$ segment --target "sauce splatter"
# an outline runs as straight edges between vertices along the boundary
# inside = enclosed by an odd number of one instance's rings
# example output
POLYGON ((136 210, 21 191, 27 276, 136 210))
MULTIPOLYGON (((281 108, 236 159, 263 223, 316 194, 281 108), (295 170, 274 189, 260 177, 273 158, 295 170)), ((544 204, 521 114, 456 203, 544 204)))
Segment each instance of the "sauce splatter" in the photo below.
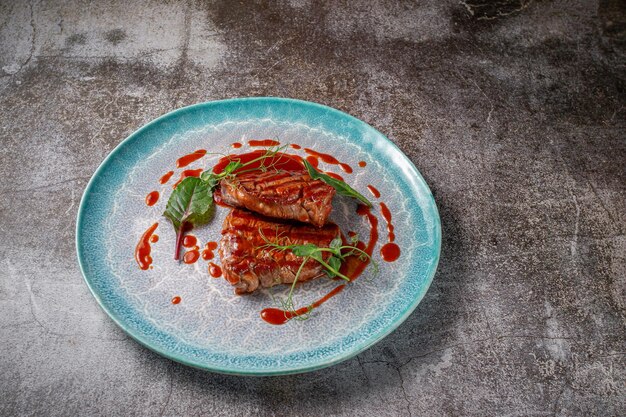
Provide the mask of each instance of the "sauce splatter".
POLYGON ((253 147, 261 146, 266 147, 276 146, 280 144, 280 142, 275 140, 270 139, 267 139, 263 140, 252 140, 248 141, 248 144, 253 147))
POLYGON ((292 149, 299 150, 301 149, 301 146, 297 144, 290 144, 290 146, 292 149))
POLYGON ((146 196, 145 201, 148 206, 153 206, 159 199, 159 192, 157 191, 152 191, 146 196))
POLYGON ((388 237, 389 242, 393 242, 395 240, 394 227, 392 223, 391 224, 392 218, 391 212, 385 203, 381 202, 380 204, 381 212, 387 223, 388 237))
POLYGON ((154 243, 158 242, 159 238, 159 236, 155 234, 153 234, 150 239, 149 241, 150 243, 154 243))
POLYGON ((370 185, 367 186, 368 189, 375 198, 379 198, 381 194, 380 193, 374 186, 370 185))
POLYGON ((389 262, 393 262, 399 258, 401 251, 398 245, 392 242, 390 242, 382 246, 380 253, 384 261, 389 262))
POLYGON ((197 242, 197 238, 193 235, 191 235, 189 234, 184 237, 182 244, 183 247, 190 248, 196 246, 197 242))
POLYGON ((180 303, 181 302, 181 298, 180 296, 176 296, 172 298, 171 303, 175 305, 180 303))
POLYGON ((359 161, 358 164, 358 166, 362 168, 366 167, 367 163, 364 161, 359 161))
POLYGON ((214 254, 213 252, 218 246, 216 242, 208 242, 205 246, 205 248, 202 252, 202 256, 203 260, 210 260, 214 258, 214 254))
MULTIPOLYGON (((369 238, 367 245, 361 241, 357 242, 357 247, 371 256, 379 238, 378 231, 378 218, 372 213, 370 208, 364 205, 357 205, 357 214, 363 217, 366 217, 370 225, 369 238)), ((356 280, 363 272, 369 263, 369 260, 364 262, 360 260, 358 256, 351 256, 346 258, 346 261, 341 265, 340 272, 352 281, 356 280)))
POLYGON ((200 255, 199 250, 195 249, 188 251, 184 254, 183 258, 183 262, 186 264, 192 264, 196 262, 199 259, 200 255))
POLYGON ((262 310, 260 314, 263 320, 270 324, 277 325, 283 325, 291 319, 305 314, 311 310, 320 306, 331 298, 340 293, 345 288, 346 284, 343 284, 338 286, 320 299, 316 301, 309 306, 298 309, 294 311, 287 311, 276 308, 267 308, 262 310))
POLYGON ((308 154, 316 157, 323 162, 333 165, 339 165, 342 170, 347 173, 350 174, 354 171, 348 164, 342 163, 330 154, 326 154, 315 151, 309 148, 304 149, 307 154, 308 154))
POLYGON ((185 178, 190 177, 199 177, 200 175, 203 171, 203 169, 194 169, 190 170, 186 170, 182 171, 180 177, 177 182, 173 185, 173 188, 176 188, 185 178))
POLYGON ((206 155, 207 151, 203 149, 199 149, 192 153, 179 158, 176 162, 176 167, 178 168, 182 168, 187 166, 193 162, 201 158, 206 155))
POLYGON ((214 263, 210 261, 208 270, 210 275, 214 278, 218 278, 222 276, 222 271, 220 267, 214 263))
POLYGON ((151 249, 150 240, 152 235, 158 226, 158 223, 154 223, 142 236, 137 245, 135 251, 135 258, 141 270, 146 270, 149 268, 153 261, 150 255, 151 253, 151 249))
POLYGON ((319 164, 319 161, 317 157, 310 155, 305 158, 307 162, 309 162, 313 167, 318 168, 319 164))
POLYGON ((239 142, 236 142, 231 144, 232 148, 237 149, 241 148, 243 145, 243 144, 239 142))
POLYGON ((167 183, 174 173, 174 171, 169 171, 160 178, 159 182, 160 184, 164 184, 167 183))
POLYGON ((329 172, 325 172, 325 174, 331 177, 341 181, 345 181, 343 177, 335 173, 329 172))

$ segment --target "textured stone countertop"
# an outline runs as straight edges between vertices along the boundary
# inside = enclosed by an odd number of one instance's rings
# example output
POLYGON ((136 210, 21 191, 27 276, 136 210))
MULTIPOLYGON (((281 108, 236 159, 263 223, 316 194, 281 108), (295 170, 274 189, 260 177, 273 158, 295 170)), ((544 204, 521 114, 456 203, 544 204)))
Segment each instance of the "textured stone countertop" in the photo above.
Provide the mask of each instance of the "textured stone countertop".
POLYGON ((465 415, 626 415, 626 8, 621 0, 535 1, 528 0, 395 2, 239 1, 67 1, 0 1, 0 335, 0 415, 412 416, 465 415), (131 340, 101 310, 84 283, 75 257, 75 218, 82 191, 101 160, 127 135, 161 114, 192 103, 239 96, 284 96, 319 102, 350 113, 382 131, 412 159, 434 192, 443 224, 442 260, 432 286, 417 310, 389 337, 350 361, 313 373, 286 377, 244 378, 200 372, 160 357, 131 340))

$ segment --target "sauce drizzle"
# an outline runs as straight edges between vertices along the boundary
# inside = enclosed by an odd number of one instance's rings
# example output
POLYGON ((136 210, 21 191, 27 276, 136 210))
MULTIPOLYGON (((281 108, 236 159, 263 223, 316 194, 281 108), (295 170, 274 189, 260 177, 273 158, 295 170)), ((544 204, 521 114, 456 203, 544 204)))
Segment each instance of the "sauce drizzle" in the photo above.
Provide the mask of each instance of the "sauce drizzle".
POLYGON ((336 287, 322 298, 316 301, 309 306, 300 308, 294 311, 287 311, 276 308, 266 308, 261 311, 260 315, 263 320, 270 324, 277 325, 281 325, 294 318, 306 314, 311 310, 318 307, 345 289, 346 284, 343 284, 336 287))
POLYGON ((345 182, 344 178, 338 174, 331 172, 325 172, 325 174, 329 176, 338 180, 343 181, 345 182))
POLYGON ((301 149, 301 146, 297 144, 290 144, 290 146, 292 149, 299 150, 301 149))
POLYGON ((370 185, 367 186, 368 189, 375 198, 379 198, 381 194, 380 193, 374 186, 370 185))
MULTIPOLYGON (((301 171, 305 169, 297 156, 278 152, 273 157, 269 157, 249 165, 244 168, 246 170, 260 167, 262 163, 266 166, 270 166, 271 165, 277 169, 281 169, 289 171, 301 171)), ((218 174, 223 172, 224 168, 232 161, 239 161, 242 163, 250 162, 266 154, 266 150, 257 150, 248 153, 229 155, 220 159, 213 169, 213 173, 218 174)))
POLYGON ((313 167, 318 168, 319 164, 319 161, 317 157, 310 155, 305 158, 307 162, 309 162, 313 167))
POLYGON ((339 165, 342 170, 347 173, 350 174, 354 171, 348 164, 342 163, 330 154, 326 154, 315 151, 309 148, 304 149, 307 154, 308 154, 316 157, 323 162, 333 165, 339 165))
POLYGON ((181 298, 180 296, 176 296, 172 298, 171 303, 175 305, 180 303, 181 302, 181 298))
POLYGON ((197 243, 197 239, 194 235, 190 235, 190 234, 184 237, 182 244, 183 247, 189 248, 194 247, 197 243))
POLYGON ((358 164, 358 166, 362 168, 366 167, 367 163, 364 161, 359 161, 358 164))
POLYGON ((185 178, 190 177, 199 177, 200 175, 203 171, 203 169, 199 168, 201 169, 196 169, 186 170, 182 171, 180 177, 177 182, 173 185, 173 188, 176 188, 185 178))
POLYGON ((218 278, 222 276, 222 271, 220 267, 221 266, 219 266, 212 262, 211 263, 210 261, 208 270, 210 275, 214 278, 218 278))
POLYGON ((393 242, 389 242, 382 247, 380 252, 382 257, 384 261, 388 262, 392 262, 398 259, 401 253, 399 246, 393 242))
POLYGON ((148 206, 153 206, 159 199, 159 192, 157 191, 152 191, 146 196, 145 201, 148 206))
POLYGON ((174 173, 174 171, 169 171, 160 178, 159 181, 160 184, 164 184, 167 183, 174 173))
POLYGON ((188 251, 184 254, 183 258, 183 262, 186 264, 192 264, 196 262, 199 258, 200 254, 198 249, 194 249, 189 251, 188 251))
POLYGON ((385 203, 381 202, 380 204, 381 212, 387 223, 388 237, 389 242, 393 242, 395 240, 394 227, 392 223, 391 224, 392 218, 391 212, 385 203))
POLYGON ((152 235, 158 226, 158 223, 154 223, 142 236, 137 245, 135 251, 135 258, 141 270, 148 270, 153 261, 150 255, 151 253, 151 249, 150 240, 152 235))
POLYGON ((178 168, 182 168, 187 166, 193 162, 201 158, 206 155, 207 151, 203 149, 199 149, 192 153, 179 158, 176 162, 176 167, 178 168))
POLYGON ((243 145, 243 144, 239 142, 232 143, 232 148, 237 149, 241 148, 243 145))
POLYGON ((272 146, 276 146, 280 144, 280 142, 275 140, 270 139, 266 139, 264 140, 250 140, 249 139, 248 144, 253 147, 261 146, 266 147, 272 146))

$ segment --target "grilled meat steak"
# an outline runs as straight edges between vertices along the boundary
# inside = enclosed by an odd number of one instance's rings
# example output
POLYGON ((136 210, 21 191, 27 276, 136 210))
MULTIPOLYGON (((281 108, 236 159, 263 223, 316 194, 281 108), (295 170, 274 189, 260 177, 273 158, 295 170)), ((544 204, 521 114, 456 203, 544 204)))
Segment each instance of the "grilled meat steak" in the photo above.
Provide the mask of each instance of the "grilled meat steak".
POLYGON ((314 180, 304 171, 280 171, 254 172, 242 174, 230 179, 223 179, 220 184, 221 188, 222 201, 236 207, 242 207, 269 217, 294 220, 312 224, 318 227, 324 226, 332 208, 332 199, 335 193, 334 188, 320 180, 314 180))
MULTIPOLYGON (((333 239, 341 235, 337 225, 331 223, 319 228, 308 225, 292 224, 271 219, 239 209, 233 209, 224 222, 219 252, 225 279, 234 286, 237 294, 251 293, 260 286, 267 288, 275 285, 292 283, 304 259, 295 255, 289 250, 282 251, 262 246, 267 244, 260 232, 270 241, 281 245, 302 244, 312 243, 320 247, 328 247, 333 239)), ((303 267, 298 278, 298 282, 307 281, 321 276, 325 273, 323 268, 316 260, 309 260, 303 267)), ((331 254, 325 253, 324 259, 328 259, 331 254)))

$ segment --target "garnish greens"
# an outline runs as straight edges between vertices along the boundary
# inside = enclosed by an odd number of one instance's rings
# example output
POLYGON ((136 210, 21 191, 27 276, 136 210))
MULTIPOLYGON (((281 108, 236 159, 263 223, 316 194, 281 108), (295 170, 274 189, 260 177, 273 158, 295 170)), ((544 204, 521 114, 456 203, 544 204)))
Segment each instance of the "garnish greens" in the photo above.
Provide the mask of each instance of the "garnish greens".
POLYGON ((372 207, 372 203, 368 199, 348 185, 348 184, 343 181, 338 180, 323 173, 317 170, 307 161, 303 160, 304 165, 308 172, 309 176, 313 179, 318 179, 326 183, 336 189, 339 194, 357 199, 365 204, 369 207, 372 207))
POLYGON ((275 156, 287 146, 268 148, 266 152, 257 158, 244 163, 234 158, 218 175, 210 171, 205 171, 200 178, 194 177, 187 177, 174 189, 168 200, 164 214, 172 223, 176 232, 176 241, 174 259, 180 260, 180 249, 184 232, 187 226, 197 226, 207 223, 211 219, 214 209, 213 191, 221 179, 235 175, 235 171, 240 170, 236 173, 242 173, 254 170, 267 171, 280 161, 280 157, 275 159, 271 164, 265 166, 264 161, 275 156), (260 162, 261 166, 245 170, 240 169, 260 162))
MULTIPOLYGON (((293 298, 295 286, 305 264, 311 259, 315 260, 324 267, 326 273, 330 278, 337 277, 349 282, 352 280, 339 271, 342 263, 350 256, 357 256, 362 262, 366 262, 370 261, 374 267, 374 274, 378 274, 378 264, 373 260, 369 254, 356 246, 358 239, 356 236, 351 237, 351 245, 343 245, 341 237, 337 237, 330 242, 329 247, 320 247, 314 244, 309 243, 298 245, 293 244, 281 245, 280 243, 270 241, 265 235, 260 228, 259 233, 266 244, 259 247, 258 249, 267 249, 281 251, 291 250, 293 254, 304 259, 297 271, 289 292, 285 300, 279 300, 282 309, 291 314, 291 318, 299 320, 306 320, 313 307, 308 305, 308 311, 304 314, 296 314, 293 298), (328 259, 324 260, 324 253, 329 253, 332 255, 328 259)), ((280 241, 280 234, 276 239, 280 241)))

